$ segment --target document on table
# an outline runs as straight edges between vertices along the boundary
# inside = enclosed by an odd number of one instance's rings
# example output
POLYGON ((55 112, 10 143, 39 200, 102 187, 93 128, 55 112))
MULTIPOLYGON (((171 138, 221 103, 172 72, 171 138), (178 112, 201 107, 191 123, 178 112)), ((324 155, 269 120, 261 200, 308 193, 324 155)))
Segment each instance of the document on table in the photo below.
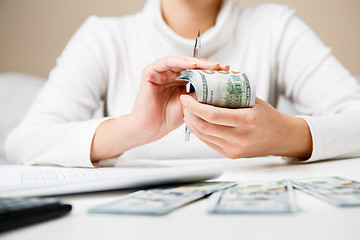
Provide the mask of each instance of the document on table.
POLYGON ((68 168, 48 166, 2 166, 0 169, 0 197, 7 197, 18 196, 22 197, 33 196, 47 196, 86 192, 142 187, 166 184, 171 184, 201 181, 211 179, 221 175, 225 168, 218 164, 205 163, 201 164, 180 166, 168 166, 145 168, 124 167, 120 168, 115 167, 109 168, 68 168))

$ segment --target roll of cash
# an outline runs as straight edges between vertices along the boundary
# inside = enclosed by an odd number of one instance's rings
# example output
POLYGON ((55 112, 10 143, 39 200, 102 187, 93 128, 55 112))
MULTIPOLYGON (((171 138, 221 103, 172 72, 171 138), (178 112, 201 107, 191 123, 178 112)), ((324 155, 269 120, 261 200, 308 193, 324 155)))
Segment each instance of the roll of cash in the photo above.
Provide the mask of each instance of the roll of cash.
POLYGON ((226 108, 246 108, 254 106, 256 94, 254 81, 248 73, 244 73, 232 71, 199 70, 185 70, 177 80, 187 81, 193 85, 196 93, 196 100, 203 103, 226 108))

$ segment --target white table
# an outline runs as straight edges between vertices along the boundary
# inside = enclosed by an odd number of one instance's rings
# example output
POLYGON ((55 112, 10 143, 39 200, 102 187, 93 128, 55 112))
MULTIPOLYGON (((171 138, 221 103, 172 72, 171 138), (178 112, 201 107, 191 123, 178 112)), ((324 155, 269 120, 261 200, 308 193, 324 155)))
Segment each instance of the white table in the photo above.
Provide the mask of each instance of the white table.
MULTIPOLYGON (((63 201, 73 204, 73 210, 68 216, 16 230, 0 235, 0 239, 4 240, 17 239, 97 239, 165 239, 169 240, 180 239, 292 239, 308 240, 313 239, 337 239, 351 240, 360 239, 360 207, 342 208, 336 207, 299 191, 295 191, 298 204, 302 209, 301 213, 280 215, 267 215, 263 214, 253 215, 213 215, 206 213, 207 199, 198 201, 175 211, 165 216, 143 216, 121 215, 87 214, 88 207, 111 201, 131 191, 116 191, 66 196, 60 197, 63 201)), ((344 160, 328 161, 306 164, 289 164, 276 157, 268 157, 252 159, 240 159, 237 166, 227 171, 217 180, 236 181, 271 180, 290 178, 297 178, 327 176, 342 176, 360 181, 360 158, 344 160)))

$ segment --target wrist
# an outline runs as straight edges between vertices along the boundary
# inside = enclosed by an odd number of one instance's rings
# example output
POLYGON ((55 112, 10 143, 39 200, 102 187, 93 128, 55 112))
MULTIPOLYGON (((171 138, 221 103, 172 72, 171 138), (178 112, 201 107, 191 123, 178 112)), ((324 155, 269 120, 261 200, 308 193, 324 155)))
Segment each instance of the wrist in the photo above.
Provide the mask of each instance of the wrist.
POLYGON ((296 117, 287 115, 288 120, 286 125, 286 137, 284 140, 285 150, 283 154, 280 154, 283 156, 301 159, 309 159, 312 154, 312 137, 310 129, 306 121, 300 117, 296 117))
POLYGON ((144 144, 151 142, 150 138, 146 136, 146 130, 132 114, 128 114, 119 117, 115 119, 116 123, 115 122, 114 132, 117 136, 117 140, 118 142, 122 142, 125 144, 123 144, 125 151, 144 144))
POLYGON ((90 156, 92 162, 110 158, 116 157, 128 150, 146 143, 141 136, 141 132, 136 126, 130 115, 124 115, 117 118, 110 119, 102 123, 97 129, 93 138, 90 156))

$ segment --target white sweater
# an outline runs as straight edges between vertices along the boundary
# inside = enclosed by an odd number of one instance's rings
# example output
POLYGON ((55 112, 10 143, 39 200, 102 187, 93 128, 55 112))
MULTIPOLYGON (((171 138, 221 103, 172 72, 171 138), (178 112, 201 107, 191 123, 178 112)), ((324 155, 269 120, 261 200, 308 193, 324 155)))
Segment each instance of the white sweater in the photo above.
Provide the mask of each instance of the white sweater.
MULTIPOLYGON (((93 167, 90 158, 90 150, 93 137, 98 126, 108 118, 117 117, 131 112, 139 86, 142 71, 145 67, 160 58, 170 55, 192 55, 194 41, 182 38, 166 25, 161 14, 159 0, 149 0, 143 10, 137 14, 118 18, 108 18, 90 17, 80 28, 68 44, 51 73, 45 86, 40 93, 26 117, 17 129, 8 137, 6 145, 7 157, 12 162, 32 164, 55 164, 65 166, 76 166, 93 167), (103 111, 105 117, 93 118, 94 111, 101 106, 102 101, 106 102, 103 111)), ((276 107, 279 95, 283 95, 291 101, 309 125, 313 140, 313 153, 309 161, 333 158, 346 158, 360 155, 360 86, 354 77, 346 70, 308 27, 288 7, 270 4, 249 8, 229 0, 224 2, 217 18, 216 25, 202 34, 202 56, 210 60, 231 65, 231 69, 250 72, 256 81, 257 96, 276 107)), ((137 159, 208 158, 220 157, 219 154, 204 144, 193 135, 190 142, 184 142, 184 126, 182 126, 158 141, 132 149, 122 154, 119 159, 126 160, 137 159)))

